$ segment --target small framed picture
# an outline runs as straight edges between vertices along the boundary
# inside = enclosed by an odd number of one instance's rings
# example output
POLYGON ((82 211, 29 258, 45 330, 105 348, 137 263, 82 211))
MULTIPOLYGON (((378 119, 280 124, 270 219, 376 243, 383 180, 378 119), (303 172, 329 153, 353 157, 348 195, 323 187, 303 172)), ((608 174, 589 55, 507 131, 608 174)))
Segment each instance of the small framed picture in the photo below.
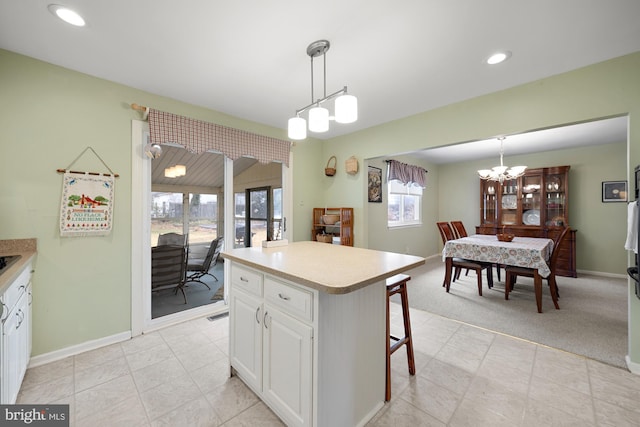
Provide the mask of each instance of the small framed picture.
POLYGON ((602 184, 602 202, 625 202, 628 200, 627 191, 627 181, 603 181, 602 184))
POLYGON ((381 203, 382 201, 382 171, 380 168, 369 166, 368 169, 368 202, 381 203))

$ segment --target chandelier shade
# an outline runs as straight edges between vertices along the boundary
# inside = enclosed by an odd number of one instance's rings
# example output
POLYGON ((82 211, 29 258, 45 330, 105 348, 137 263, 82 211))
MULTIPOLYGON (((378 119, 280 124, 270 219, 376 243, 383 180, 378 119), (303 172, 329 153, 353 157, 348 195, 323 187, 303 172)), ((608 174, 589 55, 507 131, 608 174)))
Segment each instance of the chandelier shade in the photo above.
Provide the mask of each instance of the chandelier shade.
POLYGON ((355 122, 358 118, 357 101, 357 97, 345 93, 345 94, 338 97, 335 101, 335 122, 340 123, 346 124, 355 122))
POLYGON ((329 49, 330 45, 329 41, 325 40, 319 40, 310 44, 307 48, 307 53, 311 59, 311 104, 297 110, 295 116, 289 119, 288 124, 288 138, 295 140, 300 140, 305 139, 307 135, 306 131, 307 123, 309 132, 320 133, 329 131, 329 122, 333 120, 338 123, 345 124, 352 123, 356 121, 358 117, 357 104, 357 98, 347 93, 347 86, 333 93, 327 95, 326 90, 326 53, 329 49), (321 55, 323 56, 323 97, 318 99, 314 98, 314 76, 313 78, 314 67, 313 62, 314 58, 321 55), (335 114, 332 116, 327 108, 323 107, 322 104, 335 98, 335 114), (307 111, 308 109, 308 122, 299 115, 307 111))
POLYGON ((319 133, 325 132, 329 130, 329 110, 325 108, 321 107, 314 107, 309 110, 309 131, 319 133))
POLYGON ((496 166, 491 169, 483 169, 477 171, 480 178, 489 181, 495 181, 501 184, 505 181, 515 179, 525 174, 527 166, 516 166, 512 167, 504 166, 503 161, 503 156, 504 150, 503 145, 505 137, 499 137, 500 143, 500 166, 496 166))
POLYGON ((303 118, 296 116, 297 117, 290 118, 288 122, 288 138, 295 140, 302 140, 306 139, 307 134, 306 127, 306 120, 303 118))

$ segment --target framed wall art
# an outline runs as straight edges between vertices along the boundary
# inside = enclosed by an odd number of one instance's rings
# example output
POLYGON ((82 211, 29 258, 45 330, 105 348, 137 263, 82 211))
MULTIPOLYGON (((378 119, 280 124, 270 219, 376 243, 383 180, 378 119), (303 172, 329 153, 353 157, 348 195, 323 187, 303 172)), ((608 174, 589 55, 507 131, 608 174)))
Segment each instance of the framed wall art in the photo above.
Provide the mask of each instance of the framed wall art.
POLYGON ((602 184, 602 202, 627 202, 628 198, 627 193, 627 181, 603 181, 602 184))
POLYGON ((380 168, 369 166, 368 169, 368 202, 381 203, 382 201, 382 171, 380 168))

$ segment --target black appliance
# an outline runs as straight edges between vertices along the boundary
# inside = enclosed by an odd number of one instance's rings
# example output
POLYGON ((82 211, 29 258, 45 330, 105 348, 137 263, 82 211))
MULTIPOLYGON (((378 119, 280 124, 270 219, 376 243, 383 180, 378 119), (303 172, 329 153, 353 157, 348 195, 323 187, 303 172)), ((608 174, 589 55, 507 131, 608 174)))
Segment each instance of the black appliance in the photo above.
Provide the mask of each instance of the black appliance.
MULTIPOLYGON (((639 256, 637 252, 635 255, 635 266, 630 267, 626 270, 628 274, 635 283, 635 292, 636 296, 640 299, 640 286, 639 263, 639 256)), ((640 203, 640 165, 635 167, 635 201, 631 202, 637 205, 640 203)), ((638 233, 638 242, 640 245, 640 206, 638 206, 639 211, 635 221, 639 221, 636 225, 638 233)))
POLYGON ((0 274, 2 273, 21 258, 21 255, 16 255, 12 256, 0 256, 0 274))

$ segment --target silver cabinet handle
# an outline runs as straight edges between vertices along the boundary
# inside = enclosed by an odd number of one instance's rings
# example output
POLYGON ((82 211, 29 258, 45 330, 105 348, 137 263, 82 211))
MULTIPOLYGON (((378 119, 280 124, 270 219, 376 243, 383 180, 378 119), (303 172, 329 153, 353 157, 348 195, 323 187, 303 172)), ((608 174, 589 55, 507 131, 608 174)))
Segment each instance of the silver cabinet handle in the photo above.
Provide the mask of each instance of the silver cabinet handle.
POLYGON ((259 317, 260 307, 257 307, 255 316, 256 320, 257 323, 260 324, 259 317))
POLYGON ((16 330, 20 328, 21 324, 23 323, 24 317, 24 316, 20 315, 23 313, 21 309, 19 309, 17 313, 15 314, 18 318, 19 319, 17 324, 15 328, 16 330))
POLYGON ((268 329, 267 321, 268 311, 265 311, 264 317, 263 319, 263 323, 266 329, 268 329))
POLYGON ((280 299, 287 301, 291 300, 289 299, 291 298, 287 296, 282 294, 283 293, 279 293, 278 295, 280 299))
POLYGON ((242 276, 241 275, 240 280, 243 282, 247 282, 248 284, 249 280, 242 276))

